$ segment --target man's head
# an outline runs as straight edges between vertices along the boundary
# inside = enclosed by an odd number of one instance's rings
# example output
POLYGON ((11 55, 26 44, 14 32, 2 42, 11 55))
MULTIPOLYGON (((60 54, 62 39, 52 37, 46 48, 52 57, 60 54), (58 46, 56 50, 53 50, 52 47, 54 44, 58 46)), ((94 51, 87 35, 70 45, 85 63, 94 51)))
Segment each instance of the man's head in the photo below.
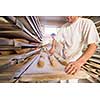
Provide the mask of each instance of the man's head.
POLYGON ((76 21, 79 17, 80 16, 66 16, 65 18, 67 22, 72 23, 76 21))

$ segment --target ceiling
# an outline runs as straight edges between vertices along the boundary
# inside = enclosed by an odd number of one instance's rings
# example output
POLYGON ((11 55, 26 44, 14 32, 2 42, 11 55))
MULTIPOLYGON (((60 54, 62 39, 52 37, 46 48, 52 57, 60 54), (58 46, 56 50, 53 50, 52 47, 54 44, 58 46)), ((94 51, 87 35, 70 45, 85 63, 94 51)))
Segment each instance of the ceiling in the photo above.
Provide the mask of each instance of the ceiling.
MULTIPOLYGON (((65 16, 38 16, 42 25, 45 25, 51 27, 61 27, 65 22, 66 24, 65 16)), ((91 16, 85 16, 83 17, 91 18, 91 16)))
POLYGON ((46 25, 50 27, 59 27, 63 25, 65 22, 66 24, 66 21, 64 17, 65 16, 38 16, 42 25, 46 25))

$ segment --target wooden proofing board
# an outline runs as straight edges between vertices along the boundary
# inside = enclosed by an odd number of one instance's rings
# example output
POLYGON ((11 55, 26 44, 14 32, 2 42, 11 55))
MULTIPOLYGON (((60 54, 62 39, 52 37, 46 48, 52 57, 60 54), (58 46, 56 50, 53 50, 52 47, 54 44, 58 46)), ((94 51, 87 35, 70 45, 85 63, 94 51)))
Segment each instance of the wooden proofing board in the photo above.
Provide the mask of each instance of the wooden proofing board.
POLYGON ((89 77, 89 75, 88 75, 83 71, 79 71, 77 74, 73 75, 67 75, 64 71, 65 66, 64 66, 59 63, 58 63, 57 67, 55 67, 53 68, 50 63, 48 57, 46 53, 42 53, 45 58, 44 60, 45 64, 43 68, 38 68, 37 66, 37 62, 39 58, 38 57, 36 61, 34 61, 34 63, 27 69, 29 70, 25 71, 25 73, 19 78, 19 82, 38 82, 36 81, 40 82, 40 81, 44 82, 45 81, 62 80, 77 79, 85 79, 89 77))
POLYGON ((58 71, 50 73, 41 73, 27 74, 23 75, 19 80, 19 82, 40 82, 49 81, 58 80, 56 81, 63 80, 76 79, 86 79, 90 76, 87 74, 85 73, 87 72, 80 70, 82 71, 80 71, 74 75, 69 75, 62 71, 58 71))

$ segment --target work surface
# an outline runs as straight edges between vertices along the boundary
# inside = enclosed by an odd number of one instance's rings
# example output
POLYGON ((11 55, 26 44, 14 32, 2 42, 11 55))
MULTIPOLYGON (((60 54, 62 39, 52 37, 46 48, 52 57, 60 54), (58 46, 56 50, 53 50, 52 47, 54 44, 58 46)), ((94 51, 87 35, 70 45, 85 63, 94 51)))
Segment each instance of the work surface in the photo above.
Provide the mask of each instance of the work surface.
POLYGON ((69 75, 63 72, 59 71, 52 73, 46 73, 32 74, 26 74, 22 76, 19 80, 19 82, 41 82, 48 81, 59 80, 57 81, 61 80, 65 80, 76 79, 87 79, 89 76, 87 73, 81 70, 82 71, 80 71, 74 75, 69 75))

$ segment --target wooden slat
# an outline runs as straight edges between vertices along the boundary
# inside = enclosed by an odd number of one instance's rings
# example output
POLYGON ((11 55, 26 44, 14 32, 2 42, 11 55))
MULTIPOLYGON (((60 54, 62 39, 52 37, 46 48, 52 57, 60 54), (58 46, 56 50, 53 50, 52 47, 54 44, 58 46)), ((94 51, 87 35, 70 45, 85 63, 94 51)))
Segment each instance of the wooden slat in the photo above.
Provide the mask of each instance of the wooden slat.
POLYGON ((84 68, 90 76, 99 81, 100 83, 100 77, 94 73, 93 73, 90 71, 85 67, 84 68))
POLYGON ((94 78, 90 76, 88 72, 83 68, 82 68, 90 77, 89 77, 86 79, 93 83, 98 83, 98 81, 94 78))
POLYGON ((0 22, 0 30, 20 30, 17 26, 9 23, 3 23, 1 24, 0 22))
POLYGON ((91 57, 100 58, 100 55, 95 54, 91 57))
POLYGON ((40 40, 42 40, 42 39, 39 32, 38 31, 36 25, 33 24, 35 23, 32 23, 31 19, 29 19, 31 18, 26 16, 27 21, 28 21, 32 28, 35 32, 35 33, 40 40))
POLYGON ((91 58, 88 60, 99 64, 100 64, 100 60, 91 58))
POLYGON ((87 61, 86 65, 88 65, 94 68, 99 69, 100 69, 100 65, 93 62, 89 62, 89 64, 87 61))
POLYGON ((26 28, 33 34, 35 35, 35 33, 32 29, 30 25, 26 19, 25 16, 23 17, 17 17, 17 18, 24 26, 26 28))

